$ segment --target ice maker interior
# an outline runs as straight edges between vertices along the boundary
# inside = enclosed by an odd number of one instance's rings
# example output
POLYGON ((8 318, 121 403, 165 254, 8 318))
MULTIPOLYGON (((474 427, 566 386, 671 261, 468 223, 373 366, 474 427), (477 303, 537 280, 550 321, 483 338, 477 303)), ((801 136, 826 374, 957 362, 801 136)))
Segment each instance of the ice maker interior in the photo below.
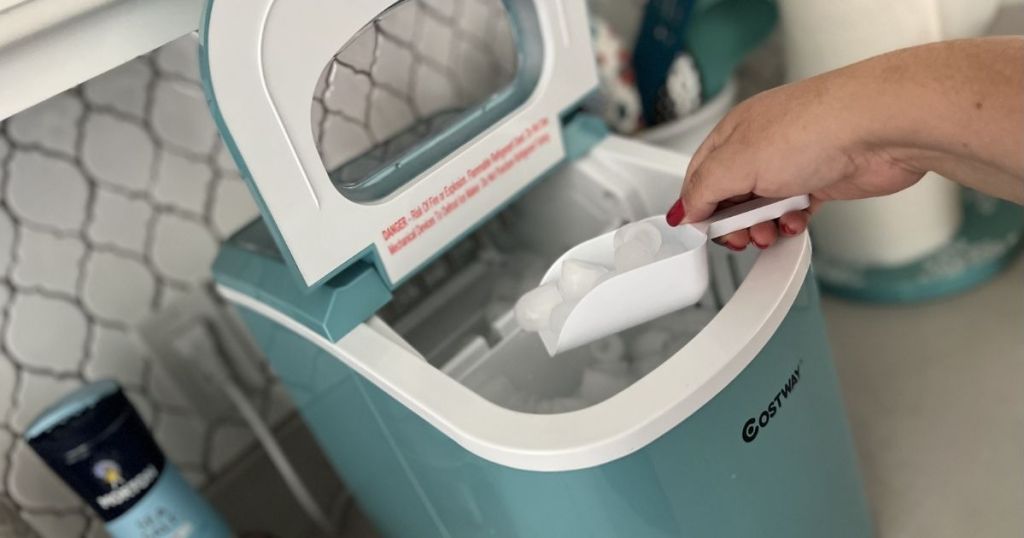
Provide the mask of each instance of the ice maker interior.
MULTIPOLYGON (((589 345, 550 358, 536 333, 523 332, 517 324, 512 309, 520 295, 536 286, 547 267, 569 247, 583 239, 614 229, 632 219, 621 193, 610 191, 584 174, 575 178, 558 178, 542 184, 453 247, 395 290, 393 299, 377 316, 436 368, 498 405, 518 411, 533 413, 571 412, 603 401, 654 370, 695 336, 730 298, 757 257, 757 251, 733 253, 716 246, 711 248, 711 284, 700 303, 589 345), (613 211, 596 212, 592 209, 596 200, 604 200, 613 211)), ((629 178, 618 178, 630 192, 629 178)), ((641 207, 637 211, 654 213, 654 208, 641 207)))

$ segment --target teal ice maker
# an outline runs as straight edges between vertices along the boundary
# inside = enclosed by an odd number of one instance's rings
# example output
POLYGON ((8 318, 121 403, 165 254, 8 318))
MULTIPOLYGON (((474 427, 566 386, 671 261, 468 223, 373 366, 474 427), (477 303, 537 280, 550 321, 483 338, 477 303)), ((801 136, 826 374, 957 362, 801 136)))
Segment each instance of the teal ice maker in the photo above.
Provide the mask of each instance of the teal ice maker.
POLYGON ((222 246, 214 268, 219 291, 238 311, 336 470, 381 533, 398 537, 868 537, 872 531, 810 267, 809 236, 785 238, 761 253, 710 252, 711 285, 699 304, 588 347, 549 358, 537 336, 517 328, 511 305, 568 246, 668 208, 675 197, 689 157, 607 134, 602 124, 578 109, 596 83, 585 1, 437 0, 314 2, 306 0, 212 0, 203 18, 201 63, 211 108, 263 214, 222 246), (504 47, 492 57, 512 65, 473 79, 474 70, 489 69, 482 53, 504 47), (447 40, 454 59, 445 65, 436 40, 447 40), (436 92, 450 83, 458 98, 445 101, 436 92))

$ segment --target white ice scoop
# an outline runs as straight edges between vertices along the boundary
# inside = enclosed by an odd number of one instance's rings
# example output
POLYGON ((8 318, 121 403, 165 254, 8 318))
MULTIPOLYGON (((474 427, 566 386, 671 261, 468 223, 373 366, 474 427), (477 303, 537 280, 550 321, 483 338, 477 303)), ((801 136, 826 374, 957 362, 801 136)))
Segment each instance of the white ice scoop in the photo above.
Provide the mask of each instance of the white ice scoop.
MULTIPOLYGON (((617 273, 601 281, 576 303, 557 332, 549 327, 540 330, 539 335, 548 353, 553 355, 592 342, 696 303, 708 287, 707 241, 808 207, 810 199, 805 195, 782 199, 757 198, 719 211, 705 221, 671 228, 661 215, 643 219, 658 228, 662 235, 662 246, 654 262, 626 271, 617 273)), ((613 266, 615 230, 586 241, 568 250, 548 269, 541 282, 541 286, 558 280, 564 261, 577 260, 605 266, 613 266)))

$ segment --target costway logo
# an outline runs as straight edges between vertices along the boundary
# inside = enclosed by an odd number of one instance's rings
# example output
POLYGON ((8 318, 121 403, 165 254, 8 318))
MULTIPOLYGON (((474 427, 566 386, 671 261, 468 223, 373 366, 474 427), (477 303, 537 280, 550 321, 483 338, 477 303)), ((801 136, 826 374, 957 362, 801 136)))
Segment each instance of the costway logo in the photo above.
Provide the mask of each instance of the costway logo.
POLYGON ((744 423, 742 431, 742 438, 745 442, 749 443, 755 440, 761 429, 765 428, 778 412, 781 408, 783 403, 793 391, 800 379, 800 369, 802 364, 801 360, 778 393, 769 403, 766 409, 757 416, 749 419, 744 423))

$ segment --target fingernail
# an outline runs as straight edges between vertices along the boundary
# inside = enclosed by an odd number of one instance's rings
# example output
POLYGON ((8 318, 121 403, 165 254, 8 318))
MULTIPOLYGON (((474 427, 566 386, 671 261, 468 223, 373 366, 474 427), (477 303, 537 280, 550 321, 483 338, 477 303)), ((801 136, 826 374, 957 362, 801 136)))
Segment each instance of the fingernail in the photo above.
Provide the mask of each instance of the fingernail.
POLYGON ((746 247, 746 245, 741 246, 737 246, 731 243, 728 242, 724 244, 728 248, 733 251, 738 252, 744 251, 746 247))
POLYGON ((762 244, 756 241, 757 240, 752 240, 752 241, 756 247, 763 250, 763 249, 767 248, 767 245, 762 244))
POLYGON ((679 225, 685 216, 685 210, 681 199, 678 199, 670 209, 666 215, 666 220, 669 225, 674 227, 679 225))
POLYGON ((783 233, 787 235, 795 235, 796 232, 788 225, 784 223, 780 223, 780 228, 783 233))

